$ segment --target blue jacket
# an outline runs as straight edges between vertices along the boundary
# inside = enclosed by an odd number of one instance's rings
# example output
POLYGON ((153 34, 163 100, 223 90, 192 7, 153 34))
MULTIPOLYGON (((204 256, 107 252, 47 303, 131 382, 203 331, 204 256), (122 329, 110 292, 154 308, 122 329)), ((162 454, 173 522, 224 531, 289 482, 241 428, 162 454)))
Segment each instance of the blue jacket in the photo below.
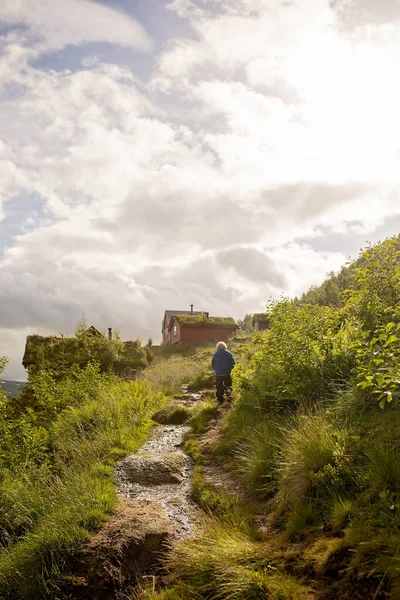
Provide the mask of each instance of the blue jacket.
POLYGON ((221 348, 214 353, 212 360, 212 367, 214 371, 216 376, 221 376, 230 374, 235 364, 235 360, 231 352, 223 348, 221 348))

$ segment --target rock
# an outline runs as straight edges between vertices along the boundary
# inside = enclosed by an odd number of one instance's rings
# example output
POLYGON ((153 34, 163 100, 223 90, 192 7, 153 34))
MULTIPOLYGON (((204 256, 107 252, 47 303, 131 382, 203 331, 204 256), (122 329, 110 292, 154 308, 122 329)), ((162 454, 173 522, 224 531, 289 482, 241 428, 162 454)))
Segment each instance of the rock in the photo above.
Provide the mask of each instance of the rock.
POLYGON ((132 483, 139 483, 145 485, 155 485, 175 483, 179 483, 183 480, 183 476, 186 463, 185 457, 182 452, 164 452, 166 453, 153 454, 146 456, 142 454, 133 455, 123 459, 120 463, 120 469, 122 469, 126 478, 132 483))
POLYGON ((162 409, 155 413, 152 417, 154 421, 160 424, 170 425, 178 425, 182 424, 186 422, 190 416, 190 411, 183 406, 173 405, 162 409))
POLYGON ((173 532, 172 526, 160 505, 153 502, 120 499, 115 513, 99 532, 92 538, 80 557, 72 575, 66 577, 69 584, 66 589, 76 599, 90 598, 94 600, 117 598, 117 593, 128 585, 134 583, 141 574, 151 571, 161 556, 173 532))

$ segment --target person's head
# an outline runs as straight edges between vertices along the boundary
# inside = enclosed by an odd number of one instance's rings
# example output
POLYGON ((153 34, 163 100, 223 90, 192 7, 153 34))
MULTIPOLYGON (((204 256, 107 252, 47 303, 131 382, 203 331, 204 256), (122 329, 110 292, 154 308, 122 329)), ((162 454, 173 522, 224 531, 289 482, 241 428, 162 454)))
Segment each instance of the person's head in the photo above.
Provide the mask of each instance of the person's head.
POLYGON ((225 342, 221 341, 217 343, 216 348, 217 350, 222 349, 227 349, 227 346, 225 342))

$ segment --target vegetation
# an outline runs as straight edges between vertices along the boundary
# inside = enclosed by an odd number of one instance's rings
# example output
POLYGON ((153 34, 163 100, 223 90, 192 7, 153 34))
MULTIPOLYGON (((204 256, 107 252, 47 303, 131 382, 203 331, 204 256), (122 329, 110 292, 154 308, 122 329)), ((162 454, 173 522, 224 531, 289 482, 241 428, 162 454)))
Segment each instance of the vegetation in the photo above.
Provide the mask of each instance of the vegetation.
POLYGON ((206 313, 203 313, 199 315, 193 314, 177 314, 175 317, 179 324, 185 326, 197 326, 201 327, 205 325, 219 327, 228 327, 237 326, 237 324, 233 318, 227 317, 214 317, 210 316, 206 313))
POLYGON ((118 334, 111 341, 93 328, 87 328, 85 322, 82 321, 74 337, 44 337, 36 335, 28 336, 23 361, 24 366, 32 373, 38 370, 52 370, 58 377, 62 378, 72 366, 84 367, 91 362, 97 362, 102 372, 112 371, 119 374, 125 374, 129 371, 143 370, 152 359, 151 347, 142 347, 140 340, 124 342, 120 340, 118 334))
MULTIPOLYGON (((36 369, 31 375, 30 384, 18 399, 12 400, 0 393, 0 597, 9 599, 54 597, 61 581, 63 567, 112 510, 115 500, 112 472, 112 467, 118 456, 137 450, 144 441, 151 424, 151 415, 165 403, 164 396, 144 381, 126 382, 111 374, 102 373, 99 363, 89 363, 84 367, 74 366, 62 375, 49 370, 36 369)), ((1 358, 0 365, 4 368, 5 361, 1 358)))
MULTIPOLYGON (((202 438, 209 422, 222 414, 209 394, 188 419, 192 430, 186 441, 186 449, 196 463, 193 475, 193 499, 203 510, 203 525, 198 538, 174 544, 168 555, 162 590, 137 590, 136 599, 250 600, 255 599, 298 600, 313 597, 342 600, 361 597, 377 600, 400 598, 400 366, 400 246, 397 237, 375 246, 368 245, 355 262, 299 298, 271 301, 266 308, 270 328, 263 333, 251 332, 246 318, 241 325, 249 339, 231 341, 238 364, 234 370, 234 406, 221 417, 219 434, 213 447, 203 450, 202 438), (215 488, 205 477, 210 459, 223 466, 241 490, 240 498, 215 488)), ((178 394, 183 383, 195 389, 211 386, 209 365, 213 346, 199 346, 166 352, 153 348, 154 360, 135 382, 127 383, 106 370, 119 360, 80 363, 66 367, 65 357, 56 350, 58 371, 41 367, 30 373, 30 385, 13 403, 0 392, 0 462, 3 472, 0 484, 0 597, 49 597, 56 590, 63 565, 111 509, 114 497, 110 473, 114 458, 139 446, 150 425, 149 415, 164 404, 164 394, 178 394)))
POLYGON ((198 539, 179 543, 170 553, 168 562, 170 590, 192 590, 193 596, 206 599, 307 598, 317 580, 317 597, 341 600, 359 597, 379 599, 400 597, 399 551, 400 547, 400 427, 399 423, 400 375, 400 267, 398 238, 394 238, 376 246, 368 246, 356 261, 297 300, 282 299, 269 303, 266 310, 271 329, 237 346, 238 364, 234 371, 234 405, 223 417, 223 435, 212 449, 212 454, 230 470, 248 499, 248 507, 256 506, 268 516, 269 536, 260 541, 251 525, 253 517, 237 499, 214 489, 203 476, 208 462, 196 437, 204 430, 204 423, 213 415, 212 406, 202 408, 192 419, 194 434, 186 441, 186 448, 197 464, 193 478, 193 497, 206 513, 204 530, 198 539))

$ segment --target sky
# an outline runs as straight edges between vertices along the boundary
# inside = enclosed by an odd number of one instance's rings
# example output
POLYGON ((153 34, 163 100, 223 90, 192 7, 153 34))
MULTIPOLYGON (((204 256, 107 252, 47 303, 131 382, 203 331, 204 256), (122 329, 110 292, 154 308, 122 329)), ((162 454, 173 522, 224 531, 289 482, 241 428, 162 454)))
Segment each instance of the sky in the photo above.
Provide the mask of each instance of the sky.
POLYGON ((211 314, 241 318, 248 312, 262 311, 269 299, 300 294, 357 255, 367 241, 374 243, 400 232, 400 0, 2 0, 0 4, 0 354, 10 358, 5 378, 23 380, 27 377, 21 363, 27 334, 73 334, 81 315, 99 329, 116 328, 123 339, 161 340, 161 319, 165 309, 189 309, 190 304, 211 314))

